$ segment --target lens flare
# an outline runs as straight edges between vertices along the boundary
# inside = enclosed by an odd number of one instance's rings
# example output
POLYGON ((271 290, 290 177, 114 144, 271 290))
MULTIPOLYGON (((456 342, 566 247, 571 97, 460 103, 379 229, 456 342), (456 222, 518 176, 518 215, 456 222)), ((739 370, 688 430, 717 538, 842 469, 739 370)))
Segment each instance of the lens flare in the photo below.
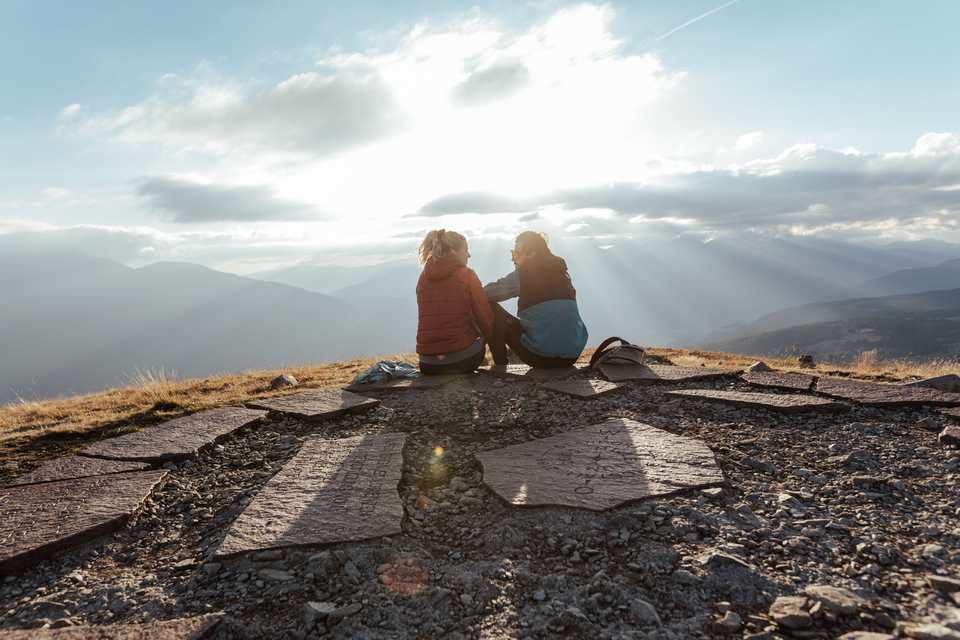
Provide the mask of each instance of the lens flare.
POLYGON ((407 556, 393 557, 379 568, 380 580, 383 585, 392 592, 399 595, 416 595, 427 585, 428 573, 421 561, 415 557, 407 556))
POLYGON ((434 450, 434 456, 439 457, 443 455, 444 451, 442 447, 441 446, 437 446, 434 450))

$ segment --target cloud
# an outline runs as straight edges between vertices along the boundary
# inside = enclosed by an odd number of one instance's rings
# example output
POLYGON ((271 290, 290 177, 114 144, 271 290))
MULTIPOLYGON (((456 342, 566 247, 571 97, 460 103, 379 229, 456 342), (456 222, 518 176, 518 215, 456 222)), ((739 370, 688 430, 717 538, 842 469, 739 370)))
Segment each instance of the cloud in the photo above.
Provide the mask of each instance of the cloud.
POLYGON ((802 234, 849 229, 879 229, 900 225, 917 231, 958 230, 960 206, 960 140, 956 134, 928 134, 921 137, 909 153, 866 154, 830 150, 804 143, 790 148, 775 158, 754 160, 742 166, 712 167, 661 176, 657 182, 624 182, 555 190, 522 201, 491 193, 462 193, 436 198, 422 207, 419 215, 454 215, 460 213, 522 213, 554 206, 570 211, 607 210, 633 220, 675 220, 697 225, 703 230, 771 231, 784 229, 802 234))
POLYGON ((325 217, 313 205, 280 199, 270 188, 259 186, 242 186, 236 187, 196 183, 169 177, 155 177, 144 180, 136 190, 137 195, 147 198, 147 206, 163 213, 166 219, 179 223, 203 223, 223 221, 251 222, 256 221, 270 221, 317 220, 325 217))
POLYGON ((366 69, 347 68, 330 75, 309 72, 296 75, 253 96, 247 96, 235 88, 220 85, 187 83, 178 91, 192 88, 195 94, 187 104, 177 104, 175 97, 156 97, 112 115, 91 119, 80 128, 83 133, 113 135, 116 140, 133 143, 154 142, 224 154, 245 150, 267 149, 281 153, 308 154, 312 157, 323 157, 389 137, 404 128, 404 118, 389 89, 377 74, 366 69))
POLYGON ((81 108, 81 105, 77 103, 66 106, 62 109, 60 115, 60 119, 69 119, 75 117, 79 112, 81 108))
POLYGON ((763 140, 763 132, 759 131, 748 133, 740 136, 735 144, 734 149, 736 151, 742 151, 751 148, 763 140))
POLYGON ((531 83, 531 72, 520 60, 506 60, 497 62, 484 69, 475 71, 453 88, 452 101, 459 106, 475 106, 508 98, 531 83))

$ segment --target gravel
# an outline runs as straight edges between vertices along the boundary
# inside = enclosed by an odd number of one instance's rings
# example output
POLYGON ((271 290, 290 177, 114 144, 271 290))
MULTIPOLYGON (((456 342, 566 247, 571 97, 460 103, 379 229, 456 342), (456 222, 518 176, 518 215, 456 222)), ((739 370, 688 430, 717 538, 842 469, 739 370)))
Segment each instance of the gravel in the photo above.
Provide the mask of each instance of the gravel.
POLYGON ((0 630, 133 623, 226 612, 214 638, 535 638, 574 637, 639 639, 712 638, 734 633, 756 638, 867 638, 869 633, 905 637, 960 637, 960 503, 958 446, 942 444, 922 421, 936 415, 932 406, 897 410, 856 407, 846 413, 786 415, 689 401, 666 401, 665 392, 676 389, 750 391, 738 378, 674 385, 631 383, 619 394, 586 402, 543 390, 530 383, 481 377, 433 391, 371 392, 383 405, 372 411, 317 425, 284 418, 241 433, 192 461, 167 465, 172 477, 126 528, 0 580, 0 630), (731 486, 624 505, 604 512, 556 508, 523 509, 506 505, 485 489, 474 454, 622 417, 704 441, 715 453, 731 486), (319 548, 272 550, 221 562, 211 559, 231 524, 264 484, 311 438, 340 438, 380 432, 407 432, 402 479, 398 489, 406 510, 401 536, 319 548))

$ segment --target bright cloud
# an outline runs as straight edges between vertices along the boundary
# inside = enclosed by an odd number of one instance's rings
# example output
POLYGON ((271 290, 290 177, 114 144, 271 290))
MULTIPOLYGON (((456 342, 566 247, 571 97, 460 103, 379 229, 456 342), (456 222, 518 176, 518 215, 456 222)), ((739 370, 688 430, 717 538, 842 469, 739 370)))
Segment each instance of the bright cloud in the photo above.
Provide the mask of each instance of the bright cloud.
POLYGON ((753 147, 763 140, 763 132, 759 131, 753 132, 744 134, 739 137, 734 147, 734 151, 742 151, 753 147))
POLYGON ((60 115, 61 119, 69 119, 77 116, 81 108, 81 105, 77 103, 66 106, 62 109, 60 115))

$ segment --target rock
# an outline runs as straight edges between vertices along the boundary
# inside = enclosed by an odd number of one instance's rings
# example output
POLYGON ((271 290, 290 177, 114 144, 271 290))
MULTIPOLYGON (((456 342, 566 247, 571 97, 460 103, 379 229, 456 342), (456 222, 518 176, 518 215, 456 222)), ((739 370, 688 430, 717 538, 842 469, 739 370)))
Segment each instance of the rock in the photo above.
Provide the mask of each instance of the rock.
POLYGON ((458 477, 453 477, 450 482, 450 488, 454 491, 458 493, 462 493, 469 490, 470 488, 469 484, 462 478, 458 477))
POLYGON ((904 630, 905 634, 909 637, 918 640, 960 640, 960 633, 940 624, 929 623, 917 626, 906 626, 904 630))
POLYGON ((779 596, 769 608, 768 615, 770 619, 780 626, 789 629, 804 629, 810 627, 813 621, 806 608, 807 598, 800 596, 779 596))
POLYGON ((751 565, 744 560, 732 555, 716 552, 710 552, 700 559, 700 564, 704 566, 728 566, 733 565, 748 569, 754 569, 751 565))
POLYGON ((561 380, 548 382, 541 385, 541 389, 561 393, 582 400, 590 400, 598 398, 621 391, 625 385, 608 382, 600 380, 584 379, 579 379, 575 380, 561 380))
POLYGON ((824 585, 812 585, 805 588, 805 593, 813 600, 820 603, 825 610, 840 615, 855 615, 861 607, 869 604, 868 600, 857 595, 848 589, 824 585))
POLYGON ((464 607, 469 607, 473 605, 473 597, 469 594, 465 593, 460 595, 459 599, 461 603, 464 607))
POLYGON ((468 496, 463 496, 459 498, 457 503, 459 506, 472 507, 483 507, 484 503, 482 499, 472 497, 468 496))
POLYGON ((282 374, 270 381, 270 386, 275 389, 285 387, 294 386, 298 384, 296 378, 288 374, 282 374))
POLYGON ((105 475, 133 471, 150 470, 151 464, 144 462, 134 462, 98 459, 81 456, 66 456, 52 461, 29 473, 15 479, 6 486, 11 487, 70 479, 105 475))
POLYGON ((864 631, 855 631, 844 634, 837 639, 840 640, 896 640, 896 637, 888 634, 864 631))
POLYGON ((949 425, 939 434, 938 438, 939 442, 948 445, 960 445, 960 427, 953 425, 949 425))
POLYGON ((940 425, 931 417, 927 417, 917 422, 914 426, 917 428, 920 428, 935 432, 940 430, 940 425))
POLYGON ((308 630, 312 630, 317 624, 325 621, 330 613, 334 611, 336 607, 333 603, 327 602, 307 602, 304 606, 302 612, 304 622, 308 630))
MULTIPOLYGON (((276 549, 271 549, 254 554, 252 559, 256 562, 270 562, 283 560, 283 552, 276 549)), ((317 556, 312 556, 309 561, 313 561, 317 556)), ((329 557, 328 553, 327 557, 329 557)))
POLYGON ((802 368, 815 368, 816 365, 812 356, 810 355, 801 355, 798 359, 798 365, 802 368))
POLYGON ((783 473, 772 462, 765 460, 761 460, 750 458, 744 458, 740 463, 753 469, 770 475, 777 476, 783 473))
POLYGON ((298 419, 315 422, 336 419, 348 413, 356 413, 374 409, 380 405, 380 400, 363 397, 341 389, 322 389, 278 397, 246 402, 245 406, 251 409, 259 409, 279 412, 298 419))
POLYGON ((742 620, 739 615, 731 611, 727 611, 722 619, 714 623, 714 632, 721 634, 729 634, 739 632, 742 626, 742 620))
POLYGON ((773 372, 774 370, 762 361, 758 361, 747 368, 747 372, 773 372))
POLYGON ((930 587, 942 593, 953 593, 960 592, 960 580, 934 574, 927 574, 925 578, 930 587))
POLYGON ((945 375, 918 381, 904 382, 900 386, 929 388, 952 392, 960 392, 960 375, 952 374, 945 375))
POLYGON ((851 408, 844 404, 831 400, 809 396, 789 394, 777 394, 750 392, 740 392, 716 390, 685 390, 668 392, 667 396, 692 399, 699 399, 707 402, 716 403, 751 409, 762 409, 774 412, 788 414, 819 412, 832 412, 847 411, 851 408))
POLYGON ((630 612, 633 618, 643 625, 649 625, 662 626, 661 620, 655 608, 648 601, 637 598, 630 603, 630 612))
POLYGON ((354 603, 344 607, 335 609, 327 614, 327 623, 331 626, 337 624, 345 618, 357 614, 363 609, 363 605, 360 603, 354 603))
POLYGON ((675 583, 685 586, 693 586, 699 584, 700 580, 691 572, 681 569, 673 573, 673 579, 675 583))
POLYGON ((263 569, 258 572, 258 578, 266 582, 277 583, 288 582, 292 582, 294 579, 292 575, 285 571, 273 569, 263 569))
MULTIPOLYGON (((4 640, 194 640, 211 636, 211 632, 223 619, 223 614, 211 614, 195 617, 161 622, 153 621, 140 624, 120 624, 105 626, 75 627, 61 630, 33 629, 0 631, 0 637, 4 640)), ((70 626, 62 623, 58 627, 70 626)))

